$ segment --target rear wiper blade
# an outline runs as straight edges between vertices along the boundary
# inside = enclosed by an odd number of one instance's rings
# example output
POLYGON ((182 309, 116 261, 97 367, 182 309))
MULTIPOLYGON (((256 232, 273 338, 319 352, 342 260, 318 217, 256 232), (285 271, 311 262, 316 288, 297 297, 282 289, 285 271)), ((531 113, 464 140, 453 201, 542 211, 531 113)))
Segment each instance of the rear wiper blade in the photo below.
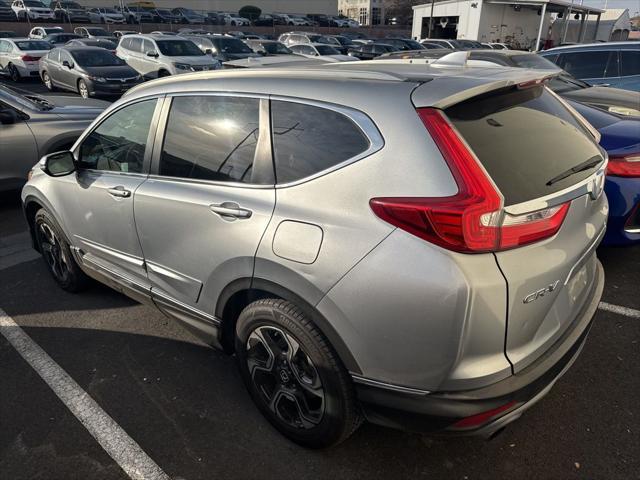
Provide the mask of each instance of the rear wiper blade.
POLYGON ((600 157, 596 156, 563 172, 549 180, 546 184, 548 186, 552 185, 575 174, 595 167, 600 164, 604 160, 600 157))

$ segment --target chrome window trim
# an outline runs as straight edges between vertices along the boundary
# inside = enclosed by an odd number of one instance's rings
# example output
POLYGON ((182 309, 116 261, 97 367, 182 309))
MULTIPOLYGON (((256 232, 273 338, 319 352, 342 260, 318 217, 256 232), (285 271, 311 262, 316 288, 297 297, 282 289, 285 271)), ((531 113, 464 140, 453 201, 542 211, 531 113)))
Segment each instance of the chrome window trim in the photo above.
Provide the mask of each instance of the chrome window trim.
MULTIPOLYGON (((306 177, 290 182, 276 184, 276 189, 293 187, 307 182, 325 175, 361 160, 381 150, 385 144, 383 137, 375 124, 370 117, 358 110, 336 104, 309 99, 296 97, 291 97, 276 95, 269 95, 270 101, 279 101, 302 104, 330 110, 342 114, 351 120, 367 138, 369 142, 369 148, 362 152, 337 164, 306 177)), ((275 173, 277 178, 277 170, 275 173)))

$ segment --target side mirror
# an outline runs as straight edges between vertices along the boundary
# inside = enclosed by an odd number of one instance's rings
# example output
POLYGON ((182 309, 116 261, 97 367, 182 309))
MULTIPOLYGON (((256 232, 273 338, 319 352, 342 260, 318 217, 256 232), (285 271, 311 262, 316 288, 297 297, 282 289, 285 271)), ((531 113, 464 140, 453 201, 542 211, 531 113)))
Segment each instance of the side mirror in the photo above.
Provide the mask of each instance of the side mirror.
POLYGON ((152 50, 151 50, 146 53, 146 56, 154 58, 158 58, 159 56, 159 55, 156 51, 152 50))
POLYGON ((58 152, 47 155, 41 160, 42 164, 42 169, 48 176, 57 177, 68 175, 72 173, 76 170, 75 159, 71 151, 63 151, 62 152, 58 152))
POLYGON ((62 63, 63 66, 69 69, 73 69, 73 64, 66 60, 65 59, 62 63))
POLYGON ((9 125, 17 123, 19 119, 18 114, 12 109, 6 109, 0 110, 0 124, 5 125, 9 125))
POLYGON ((260 50, 256 53, 258 53, 262 56, 267 56, 267 54, 266 50, 260 50))
POLYGON ((205 49, 205 54, 209 55, 213 55, 213 50, 211 49, 205 49))

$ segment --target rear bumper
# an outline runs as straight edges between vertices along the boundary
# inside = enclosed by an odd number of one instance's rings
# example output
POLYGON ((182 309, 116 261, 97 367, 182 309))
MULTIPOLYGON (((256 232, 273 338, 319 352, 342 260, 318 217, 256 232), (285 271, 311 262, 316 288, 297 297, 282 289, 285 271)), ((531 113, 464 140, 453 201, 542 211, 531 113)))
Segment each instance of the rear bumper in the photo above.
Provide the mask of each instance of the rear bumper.
POLYGON ((607 226, 607 232, 602 243, 607 246, 618 245, 626 245, 640 242, 640 179, 608 176, 605 185, 605 192, 608 198, 610 210, 607 226))
POLYGON ((412 431, 452 434, 490 436, 518 418, 528 409, 547 394, 555 383, 570 367, 578 356, 585 342, 602 295, 604 284, 604 272, 599 260, 597 266, 598 274, 592 289, 590 302, 584 306, 574 323, 574 327, 563 335, 545 355, 517 374, 486 387, 466 391, 430 393, 374 384, 375 382, 361 383, 356 378, 356 391, 366 417, 371 423, 412 431), (455 425, 463 419, 484 414, 493 410, 499 413, 487 415, 479 422, 469 422, 465 425, 455 425))

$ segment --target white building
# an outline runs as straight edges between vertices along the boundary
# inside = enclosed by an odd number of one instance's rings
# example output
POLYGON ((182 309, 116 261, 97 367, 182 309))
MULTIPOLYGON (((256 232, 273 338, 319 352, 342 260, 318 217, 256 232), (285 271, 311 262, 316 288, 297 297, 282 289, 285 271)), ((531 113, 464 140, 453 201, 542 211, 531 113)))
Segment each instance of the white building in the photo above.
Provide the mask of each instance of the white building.
MULTIPOLYGON (((242 6, 252 5, 258 6, 265 13, 277 12, 282 13, 305 14, 326 14, 337 15, 337 5, 336 0, 153 0, 153 3, 160 8, 173 8, 180 7, 189 8, 198 11, 220 11, 237 13, 242 6)), ((119 0, 78 0, 81 4, 88 7, 101 6, 113 6, 119 4, 119 0)), ((125 0, 125 4, 130 3, 129 0, 125 0)))
MULTIPOLYGON (((588 17, 585 29, 585 38, 595 38, 596 41, 623 41, 628 39, 631 28, 631 21, 628 9, 607 9, 602 13, 599 23, 597 16, 593 15, 588 17)), ((553 24, 551 30, 551 37, 556 44, 567 42, 580 42, 579 38, 581 25, 581 21, 571 16, 567 26, 561 19, 557 19, 553 24)))
POLYGON ((338 13, 358 21, 362 25, 379 25, 384 24, 385 15, 384 6, 384 0, 338 0, 338 13))
POLYGON ((590 13, 598 19, 604 10, 579 5, 577 1, 565 0, 445 0, 445 1, 414 6, 412 34, 414 38, 421 39, 429 37, 429 29, 433 38, 469 39, 484 42, 501 42, 509 44, 516 48, 537 50, 548 37, 550 26, 554 17, 561 13, 564 20, 577 15, 581 20, 578 37, 585 41, 595 41, 594 33, 591 37, 586 36, 585 20, 590 13))

